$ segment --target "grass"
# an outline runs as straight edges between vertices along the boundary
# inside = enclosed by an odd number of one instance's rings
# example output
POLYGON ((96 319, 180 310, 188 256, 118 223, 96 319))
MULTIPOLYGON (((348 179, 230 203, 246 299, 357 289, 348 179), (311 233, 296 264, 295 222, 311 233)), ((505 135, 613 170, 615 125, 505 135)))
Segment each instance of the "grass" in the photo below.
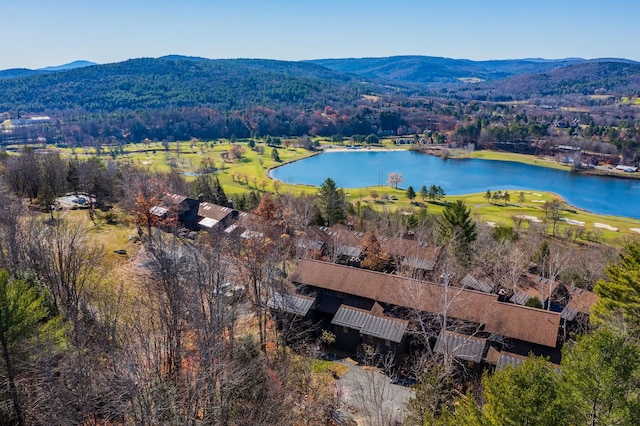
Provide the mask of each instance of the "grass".
MULTIPOLYGON (((202 167, 203 159, 207 159, 220 169, 217 174, 228 196, 235 196, 251 190, 276 192, 276 188, 268 175, 268 169, 315 154, 300 148, 278 148, 281 163, 271 160, 271 147, 264 147, 264 155, 251 150, 243 143, 246 150, 242 159, 232 162, 223 162, 223 155, 231 146, 228 141, 212 142, 173 142, 164 147, 161 143, 131 144, 124 147, 124 154, 116 157, 155 170, 167 172, 173 169, 180 172, 197 173, 202 167), (242 179, 237 179, 238 173, 247 177, 242 179)), ((465 201, 479 221, 513 225, 513 216, 524 215, 544 218, 543 204, 532 200, 550 200, 553 194, 530 191, 525 191, 525 203, 517 203, 518 192, 511 192, 511 202, 506 205, 488 203, 483 193, 446 197, 447 202, 459 199, 465 201)), ((375 186, 363 188, 344 188, 347 200, 361 208, 369 206, 377 210, 388 209, 392 210, 417 211, 422 207, 410 203, 403 189, 396 189, 386 186, 375 186), (378 194, 377 198, 370 197, 374 191, 378 194)), ((567 219, 585 222, 584 229, 601 234, 602 239, 608 242, 614 242, 625 236, 639 236, 629 228, 640 228, 640 221, 621 217, 597 215, 569 206, 562 215, 567 219), (602 228, 594 228, 594 223, 603 223, 618 228, 618 233, 602 228)), ((491 151, 474 151, 470 157, 488 160, 517 162, 569 171, 569 167, 550 160, 529 155, 491 151)), ((93 232, 99 233, 101 229, 109 230, 105 236, 105 248, 109 256, 117 259, 118 255, 113 255, 113 250, 126 247, 133 229, 101 224, 93 232)), ((288 184, 280 181, 277 193, 314 193, 318 190, 312 186, 288 184)), ((442 203, 423 202, 419 195, 416 200, 428 209, 430 214, 440 214, 444 208, 442 203)), ((346 147, 349 143, 335 144, 324 138, 317 138, 323 146, 346 147)), ((396 148, 391 139, 381 139, 381 148, 396 148)), ((77 155, 89 156, 95 154, 92 148, 75 151, 77 155)), ((62 149, 63 154, 72 155, 71 149, 62 149)), ((560 223, 560 230, 571 225, 560 223)))
POLYGON ((314 359, 312 366, 312 372, 317 374, 328 373, 332 374, 335 377, 340 378, 350 369, 346 366, 333 361, 314 359))
POLYGON ((570 170, 570 166, 564 165, 554 160, 556 159, 544 158, 531 155, 503 152, 481 150, 483 151, 476 151, 472 152, 470 157, 480 159, 498 161, 508 161, 515 162, 537 166, 551 168, 568 171, 570 170))

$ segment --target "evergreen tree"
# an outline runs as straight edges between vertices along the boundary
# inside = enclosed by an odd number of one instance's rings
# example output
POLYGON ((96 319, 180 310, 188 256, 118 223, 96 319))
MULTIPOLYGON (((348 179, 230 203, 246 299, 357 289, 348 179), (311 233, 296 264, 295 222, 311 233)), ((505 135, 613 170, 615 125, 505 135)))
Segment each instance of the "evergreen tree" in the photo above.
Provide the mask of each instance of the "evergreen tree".
POLYGON ((271 154, 272 161, 273 160, 277 162, 281 162, 281 160, 277 149, 275 148, 273 148, 271 154))
POLYGON ((592 309, 592 316, 595 322, 601 322, 616 314, 621 314, 627 322, 635 327, 640 327, 640 242, 636 241, 628 244, 619 256, 618 262, 608 265, 606 269, 607 279, 598 281, 593 290, 600 297, 592 309))
POLYGON ((425 185, 423 185, 420 190, 420 195, 423 201, 426 201, 429 195, 429 193, 425 185))
POLYGON ((484 196, 484 197, 487 201, 487 202, 491 203, 492 198, 492 194, 490 190, 488 188, 484 196))
POLYGON ((446 206, 442 213, 441 228, 441 234, 443 237, 457 240, 464 244, 468 244, 476 240, 476 229, 475 224, 471 218, 470 212, 463 200, 456 200, 456 201, 446 206))
MULTIPOLYGON (((16 380, 19 370, 19 360, 24 360, 26 355, 22 352, 22 344, 43 331, 54 331, 57 321, 49 319, 49 312, 46 306, 45 297, 34 287, 22 280, 10 279, 6 271, 0 271, 0 342, 2 353, 3 364, 9 389, 7 393, 12 404, 14 421, 20 425, 24 424, 23 411, 16 380)), ((0 410, 0 417, 7 419, 0 410)))
POLYGON ((591 334, 584 336, 571 348, 565 346, 562 363, 562 370, 560 390, 566 400, 562 405, 570 410, 571 424, 605 425, 609 424, 634 425, 640 417, 640 395, 638 391, 640 384, 640 348, 636 340, 632 339, 625 330, 608 327, 602 327, 591 334))
POLYGON ((346 211, 345 208, 344 194, 342 190, 337 188, 336 183, 331 178, 327 178, 320 186, 318 193, 318 201, 320 210, 324 221, 326 225, 331 225, 342 222, 345 218, 346 211))
POLYGON ((416 195, 415 191, 412 186, 409 186, 406 191, 407 199, 408 197, 411 202, 415 199, 416 195))

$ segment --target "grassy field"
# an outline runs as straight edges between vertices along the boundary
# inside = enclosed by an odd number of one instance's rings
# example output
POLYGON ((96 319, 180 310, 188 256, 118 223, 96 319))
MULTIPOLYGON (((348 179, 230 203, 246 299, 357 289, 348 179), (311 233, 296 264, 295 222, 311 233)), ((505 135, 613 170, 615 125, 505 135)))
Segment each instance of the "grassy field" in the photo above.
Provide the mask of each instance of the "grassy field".
MULTIPOLYGON (((223 155, 232 147, 228 141, 212 142, 174 142, 164 146, 160 143, 127 145, 124 149, 124 154, 119 154, 116 158, 155 170, 167 172, 173 170, 184 173, 188 180, 202 169, 203 162, 213 163, 219 170, 217 174, 227 194, 232 196, 252 190, 276 192, 273 181, 268 176, 269 169, 293 161, 305 158, 315 153, 299 148, 278 148, 281 163, 273 161, 271 157, 272 148, 264 146, 264 154, 248 149, 246 143, 241 143, 246 149, 241 159, 234 161, 223 161, 223 155)), ((445 201, 463 199, 480 222, 513 225, 515 216, 520 215, 544 219, 543 202, 551 199, 553 194, 524 190, 525 202, 518 203, 518 192, 511 192, 511 201, 504 205, 487 202, 483 193, 460 196, 446 196, 445 201)), ((430 214, 441 214, 443 204, 426 202, 417 196, 418 205, 410 203, 403 189, 394 189, 388 186, 362 188, 344 188, 347 200, 361 207, 368 206, 378 210, 386 209, 416 211, 425 206, 430 214)), ((597 233, 603 240, 612 242, 626 236, 639 236, 632 228, 640 228, 640 221, 621 217, 597 215, 568 206, 563 213, 563 218, 577 223, 584 222, 583 229, 597 233), (619 229, 614 232, 606 227, 596 227, 596 223, 619 229)), ((471 157, 481 159, 499 161, 511 161, 565 170, 569 168, 552 160, 544 160, 534 156, 490 151, 474 151, 471 157)), ((316 193, 316 187, 279 183, 277 192, 304 193, 316 193)), ((113 232, 110 238, 121 238, 117 241, 107 242, 109 253, 126 243, 117 232, 113 232)), ((323 147, 331 146, 339 148, 346 145, 332 143, 326 139, 318 139, 323 147)), ((390 139, 381 140, 381 148, 395 148, 390 139)), ((95 155, 94 150, 75 151, 76 155, 84 156, 95 155)), ((579 226, 560 222, 560 229, 579 226)), ((63 153, 72 155, 71 150, 65 149, 63 153)), ((122 234, 130 232, 122 230, 122 234)))
POLYGON ((562 164, 550 158, 542 158, 531 155, 503 152, 481 150, 483 151, 476 151, 472 152, 470 157, 479 159, 499 161, 510 161, 542 167, 554 168, 555 169, 570 171, 570 166, 562 164))

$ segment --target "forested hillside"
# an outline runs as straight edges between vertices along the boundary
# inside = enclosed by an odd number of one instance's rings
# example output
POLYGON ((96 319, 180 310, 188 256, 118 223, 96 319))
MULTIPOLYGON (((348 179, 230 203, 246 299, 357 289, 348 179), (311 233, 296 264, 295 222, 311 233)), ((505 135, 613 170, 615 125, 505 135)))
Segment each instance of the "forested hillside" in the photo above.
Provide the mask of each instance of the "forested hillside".
POLYGON ((308 108, 317 100, 328 102, 353 100, 364 90, 356 84, 355 78, 308 63, 240 59, 236 60, 224 60, 158 59, 144 58, 111 64, 79 68, 64 72, 42 74, 25 77, 0 80, 0 111, 40 112, 54 110, 81 109, 85 111, 105 111, 194 107, 209 107, 221 111, 238 110, 252 105, 275 106, 293 104, 308 108))
POLYGON ((460 79, 495 80, 525 74, 539 73, 566 66, 586 62, 586 60, 577 58, 556 60, 527 59, 477 61, 438 57, 416 56, 396 56, 392 57, 372 58, 320 59, 309 61, 334 70, 393 82, 429 84, 434 83, 461 83, 460 79))

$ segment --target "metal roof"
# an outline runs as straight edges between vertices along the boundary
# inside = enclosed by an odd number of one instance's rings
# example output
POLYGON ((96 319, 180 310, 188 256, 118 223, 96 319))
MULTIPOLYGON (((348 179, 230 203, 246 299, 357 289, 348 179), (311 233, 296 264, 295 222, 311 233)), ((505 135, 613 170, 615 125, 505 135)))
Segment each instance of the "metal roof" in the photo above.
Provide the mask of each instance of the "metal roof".
POLYGON ((388 317, 380 317, 371 315, 367 315, 360 333, 374 337, 391 341, 396 343, 400 343, 407 327, 407 323, 408 322, 388 317))
POLYGON ((438 353, 443 353, 447 352, 456 358, 469 361, 476 363, 480 363, 488 340, 446 331, 439 336, 434 350, 438 353))
POLYGON ((350 246, 344 245, 340 245, 338 248, 338 255, 342 256, 353 257, 358 257, 360 256, 362 252, 361 248, 357 247, 350 246))
POLYGON ((341 305, 336 313, 333 318, 331 324, 334 325, 352 328, 352 329, 361 330, 366 318, 369 314, 364 311, 358 309, 350 308, 344 305, 341 305))
POLYGON ((468 274, 462 279, 461 283, 464 288, 469 288, 487 293, 491 293, 493 289, 488 283, 481 281, 477 280, 476 278, 469 274, 468 274))
POLYGON ((407 267, 429 271, 433 270, 436 261, 414 257, 405 257, 401 263, 402 266, 407 267))
POLYGON ((270 308, 301 316, 305 316, 309 311, 315 300, 316 299, 308 296, 293 295, 277 292, 267 301, 267 306, 270 308))
POLYGON ((501 352, 496 366, 496 371, 504 369, 508 365, 514 366, 514 367, 524 363, 525 359, 524 357, 514 354, 505 352, 501 352))
POLYGON ((366 311, 342 305, 341 305, 334 317, 331 323, 338 326, 348 327, 360 331, 362 334, 398 343, 401 341, 408 323, 405 321, 389 317, 382 317, 372 315, 366 311))
POLYGON ((213 228, 219 221, 208 217, 203 218, 198 224, 205 227, 209 228, 213 228))
POLYGON ((324 244, 323 242, 318 240, 302 239, 303 240, 298 240, 296 244, 296 247, 303 249, 320 250, 322 250, 324 244))
POLYGON ((525 304, 531 297, 531 296, 525 293, 519 291, 515 291, 513 295, 510 299, 510 301, 516 304, 521 305, 525 305, 525 304))
POLYGON ((561 313, 561 318, 565 320, 566 321, 573 321, 577 315, 578 311, 568 306, 566 306, 561 313))

